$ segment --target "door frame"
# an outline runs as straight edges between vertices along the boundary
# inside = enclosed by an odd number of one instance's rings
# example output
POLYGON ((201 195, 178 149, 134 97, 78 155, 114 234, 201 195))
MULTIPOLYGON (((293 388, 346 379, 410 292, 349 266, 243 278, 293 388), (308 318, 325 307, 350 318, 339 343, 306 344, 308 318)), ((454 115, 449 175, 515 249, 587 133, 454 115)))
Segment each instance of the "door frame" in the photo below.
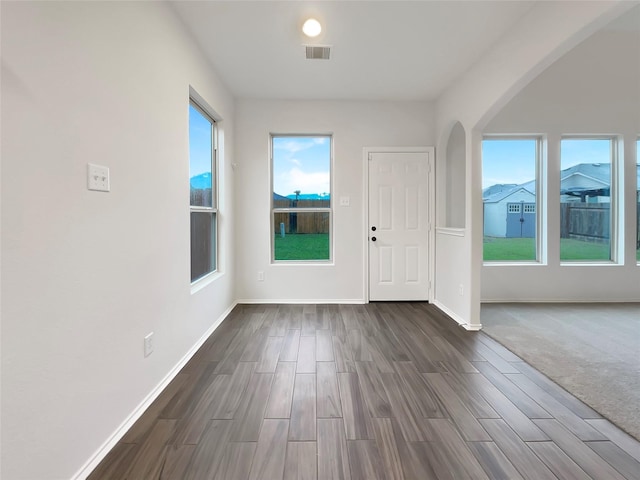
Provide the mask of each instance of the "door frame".
POLYGON ((369 159, 371 154, 378 153, 428 153, 428 187, 427 198, 429 203, 427 211, 428 237, 427 241, 428 267, 428 287, 427 296, 429 303, 434 299, 435 285, 435 231, 434 227, 435 205, 435 148, 431 146, 423 146, 419 147, 363 147, 363 208, 364 212, 363 219, 363 273, 364 299, 365 303, 370 303, 369 286, 369 159))

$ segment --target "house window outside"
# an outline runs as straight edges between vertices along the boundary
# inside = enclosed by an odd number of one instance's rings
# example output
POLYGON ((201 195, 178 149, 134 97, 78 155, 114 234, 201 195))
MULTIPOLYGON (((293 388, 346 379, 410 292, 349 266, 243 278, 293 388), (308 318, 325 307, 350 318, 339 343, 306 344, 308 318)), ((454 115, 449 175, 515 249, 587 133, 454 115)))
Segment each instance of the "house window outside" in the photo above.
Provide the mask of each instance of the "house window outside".
POLYGON ((560 202, 560 260, 564 262, 576 262, 608 261, 612 260, 612 234, 613 236, 612 200, 615 196, 612 186, 612 170, 615 166, 616 141, 612 138, 563 138, 561 143, 560 202))
POLYGON ((536 262, 539 257, 538 226, 540 222, 537 215, 538 189, 538 174, 540 167, 540 157, 541 139, 537 137, 498 137, 490 136, 484 138, 482 145, 482 169, 484 230, 483 257, 485 262, 536 262))
POLYGON ((332 139, 330 135, 271 135, 271 172, 272 186, 271 193, 272 261, 277 262, 329 262, 331 258, 331 238, 332 222, 331 189, 332 139))
POLYGON ((216 129, 215 120, 191 99, 189 110, 189 146, 190 186, 190 210, 191 278, 192 283, 216 271, 217 267, 217 190, 216 153, 216 129))

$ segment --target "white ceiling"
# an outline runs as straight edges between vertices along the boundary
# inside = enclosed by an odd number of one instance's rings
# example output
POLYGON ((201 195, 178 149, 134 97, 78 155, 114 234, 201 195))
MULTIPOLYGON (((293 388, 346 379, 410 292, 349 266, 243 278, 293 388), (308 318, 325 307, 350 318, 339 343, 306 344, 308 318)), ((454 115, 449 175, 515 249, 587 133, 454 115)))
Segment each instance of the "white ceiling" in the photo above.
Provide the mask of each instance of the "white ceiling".
POLYGON ((173 7, 211 61, 216 71, 237 98, 365 100, 433 100, 512 27, 514 23, 532 7, 533 1, 302 1, 172 1, 173 7), (331 45, 331 60, 305 60, 304 43, 331 45), (316 41, 305 39, 301 32, 302 22, 311 15, 321 21, 324 31, 316 41))

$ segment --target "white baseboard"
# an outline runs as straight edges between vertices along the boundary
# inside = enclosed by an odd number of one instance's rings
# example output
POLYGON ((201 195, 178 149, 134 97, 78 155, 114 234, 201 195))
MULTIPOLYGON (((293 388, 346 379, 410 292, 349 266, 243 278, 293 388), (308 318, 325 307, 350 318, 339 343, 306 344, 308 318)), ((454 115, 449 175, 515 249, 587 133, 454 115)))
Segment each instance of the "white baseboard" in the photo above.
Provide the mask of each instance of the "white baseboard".
POLYGON ((469 331, 477 331, 481 330, 482 326, 481 324, 471 324, 467 323, 464 319, 444 305, 437 300, 434 300, 432 303, 439 309, 444 313, 450 317, 455 321, 462 327, 469 331))
POLYGON ((368 303, 363 299, 288 299, 241 299, 236 302, 238 304, 317 304, 363 304, 368 303))
POLYGON ((212 325, 159 383, 134 410, 127 418, 82 467, 72 478, 72 480, 85 480, 98 465, 115 446, 118 442, 133 425, 180 371, 235 307, 238 302, 234 302, 212 325))
POLYGON ((640 298, 622 299, 613 299, 609 297, 605 298, 590 297, 589 299, 568 298, 564 299, 535 298, 517 299, 510 298, 500 299, 482 299, 481 303, 489 304, 502 303, 512 303, 516 304, 521 303, 542 303, 551 304, 574 303, 578 304, 609 303, 640 303, 640 298))

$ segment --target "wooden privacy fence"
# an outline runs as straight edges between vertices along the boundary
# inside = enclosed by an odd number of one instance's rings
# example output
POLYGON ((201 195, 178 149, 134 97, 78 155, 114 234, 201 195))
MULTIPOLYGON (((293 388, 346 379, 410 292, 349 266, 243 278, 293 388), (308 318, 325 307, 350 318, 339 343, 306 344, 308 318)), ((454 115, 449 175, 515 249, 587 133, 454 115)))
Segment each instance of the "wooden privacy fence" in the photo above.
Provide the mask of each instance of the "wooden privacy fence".
POLYGON ((273 200, 274 214, 274 231, 276 235, 280 234, 281 229, 280 225, 284 224, 284 234, 325 234, 329 233, 329 212, 307 212, 302 209, 329 208, 330 204, 330 200, 273 200), (281 208, 285 208, 290 209, 294 208, 301 209, 294 212, 280 212, 276 210, 281 208))
POLYGON ((560 237, 600 243, 606 243, 610 237, 610 203, 576 203, 561 203, 561 226, 560 237))

